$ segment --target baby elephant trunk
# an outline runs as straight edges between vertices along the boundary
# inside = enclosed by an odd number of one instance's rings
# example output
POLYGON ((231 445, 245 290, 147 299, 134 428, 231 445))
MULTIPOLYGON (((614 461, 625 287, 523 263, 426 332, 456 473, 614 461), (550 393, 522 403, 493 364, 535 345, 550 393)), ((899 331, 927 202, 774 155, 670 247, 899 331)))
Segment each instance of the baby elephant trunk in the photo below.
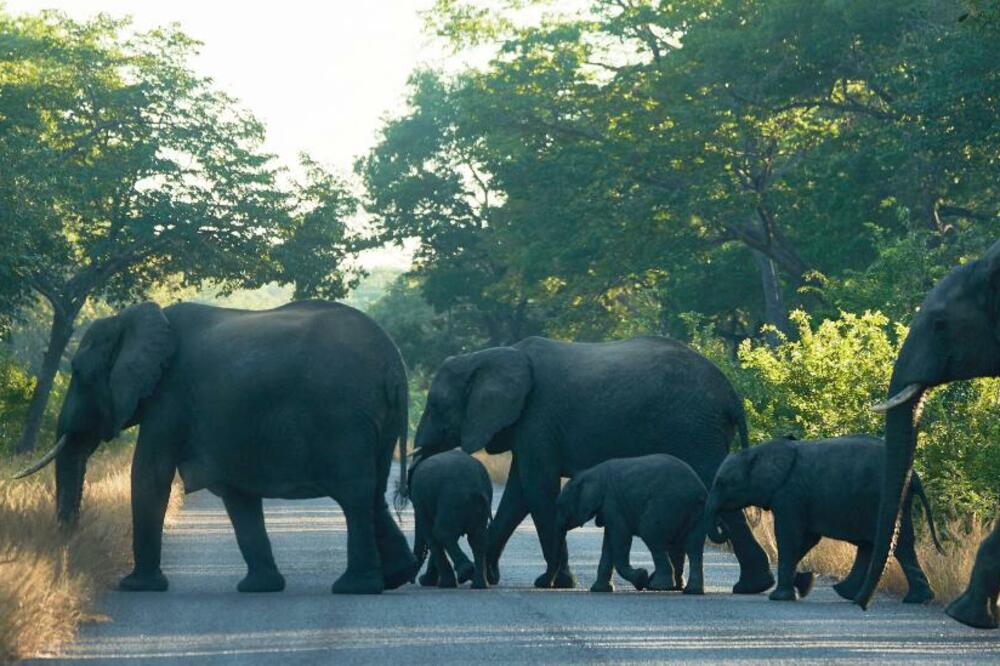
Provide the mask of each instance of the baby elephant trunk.
POLYGON ((728 536, 722 526, 718 507, 719 503, 716 495, 712 492, 708 498, 705 509, 704 517, 705 523, 705 530, 707 535, 711 541, 717 544, 721 544, 728 541, 728 536))

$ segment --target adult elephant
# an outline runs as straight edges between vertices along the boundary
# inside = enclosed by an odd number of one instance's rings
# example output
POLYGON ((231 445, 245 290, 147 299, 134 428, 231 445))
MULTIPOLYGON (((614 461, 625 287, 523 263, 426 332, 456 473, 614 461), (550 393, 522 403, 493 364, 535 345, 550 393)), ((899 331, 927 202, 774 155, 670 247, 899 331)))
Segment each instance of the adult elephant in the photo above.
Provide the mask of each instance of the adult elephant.
POLYGON ((330 496, 342 506, 348 525, 348 568, 333 585, 334 593, 378 593, 413 579, 416 563, 402 533, 390 515, 384 497, 394 449, 398 441, 401 454, 401 479, 406 479, 407 382, 402 358, 388 335, 366 315, 341 304, 311 301, 255 312, 184 303, 162 309, 154 303, 139 304, 89 326, 73 359, 71 383, 59 416, 56 447, 20 476, 34 473, 55 459, 58 518, 65 523, 74 523, 79 511, 87 460, 96 448, 130 426, 140 425, 131 471, 134 571, 119 583, 124 590, 166 590, 167 581, 160 569, 162 528, 172 481, 178 470, 188 493, 205 488, 223 499, 249 572, 237 588, 243 592, 279 591, 285 583, 274 562, 263 519, 262 497, 295 499, 330 496))
MULTIPOLYGON (((865 580, 855 600, 863 607, 867 607, 883 571, 896 532, 903 491, 908 485, 912 470, 919 420, 925 393, 929 388, 952 381, 988 376, 1000 376, 1000 245, 998 241, 981 258, 954 269, 929 292, 913 321, 895 364, 889 388, 889 399, 877 408, 887 410, 886 433, 887 454, 873 557, 865 580)), ((1000 529, 995 528, 980 546, 966 592, 946 608, 947 614, 966 625, 993 629, 998 625, 997 596, 1000 591, 1000 529)))
MULTIPOLYGON (((707 487, 728 451, 735 432, 739 430, 742 446, 747 446, 745 417, 741 401, 724 375, 709 361, 679 342, 659 337, 644 337, 605 343, 573 343, 533 337, 508 347, 492 348, 446 359, 432 383, 414 443, 423 455, 460 446, 469 454, 484 448, 490 453, 512 451, 512 468, 502 499, 488 533, 487 571, 491 584, 499 581, 498 561, 506 542, 519 523, 531 512, 550 574, 542 573, 535 582, 536 586, 574 587, 576 582, 569 568, 565 539, 556 538, 555 513, 561 477, 570 477, 608 459, 662 453, 673 454, 693 467, 707 487)), ((754 539, 741 511, 730 511, 722 516, 742 570, 734 593, 758 593, 774 584, 765 553, 754 539)), ((670 554, 675 570, 684 562, 682 549, 670 554)))

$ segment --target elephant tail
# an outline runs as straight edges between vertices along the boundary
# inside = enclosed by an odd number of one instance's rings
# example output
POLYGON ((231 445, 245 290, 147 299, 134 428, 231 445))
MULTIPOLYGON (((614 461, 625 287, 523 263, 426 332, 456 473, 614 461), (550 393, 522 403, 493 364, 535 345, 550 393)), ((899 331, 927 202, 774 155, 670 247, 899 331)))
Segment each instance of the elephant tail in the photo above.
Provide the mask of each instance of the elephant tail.
POLYGON ((918 475, 914 472, 911 477, 911 491, 918 496, 922 504, 929 527, 932 540, 938 552, 944 556, 945 552, 939 540, 930 504, 918 475))
POLYGON ((746 414, 742 400, 736 395, 734 409, 731 417, 737 427, 740 445, 740 448, 744 450, 749 447, 749 440, 746 414))
POLYGON ((396 485, 393 501, 397 514, 401 512, 407 505, 409 497, 408 460, 409 397, 408 385, 404 376, 396 390, 397 411, 400 421, 397 427, 399 454, 399 478, 396 485))

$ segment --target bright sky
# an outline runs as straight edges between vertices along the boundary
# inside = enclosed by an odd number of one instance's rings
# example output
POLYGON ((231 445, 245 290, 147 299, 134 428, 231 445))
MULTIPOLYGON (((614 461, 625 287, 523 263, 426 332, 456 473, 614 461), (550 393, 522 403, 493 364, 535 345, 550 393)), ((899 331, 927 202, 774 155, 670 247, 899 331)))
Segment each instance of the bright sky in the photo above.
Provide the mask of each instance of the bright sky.
MULTIPOLYGON (((220 88, 240 99, 268 128, 268 149, 278 155, 285 164, 294 165, 301 150, 340 172, 350 172, 355 158, 372 146, 382 117, 402 109, 407 76, 419 64, 440 64, 444 54, 422 31, 423 23, 418 11, 429 8, 433 0, 284 0, 276 2, 221 0, 6 0, 6 9, 15 13, 57 8, 78 19, 102 12, 117 16, 131 15, 140 30, 177 21, 186 33, 205 43, 193 66, 214 79, 220 88)), ((388 250, 374 253, 361 261, 366 266, 406 264, 406 253, 388 250)))

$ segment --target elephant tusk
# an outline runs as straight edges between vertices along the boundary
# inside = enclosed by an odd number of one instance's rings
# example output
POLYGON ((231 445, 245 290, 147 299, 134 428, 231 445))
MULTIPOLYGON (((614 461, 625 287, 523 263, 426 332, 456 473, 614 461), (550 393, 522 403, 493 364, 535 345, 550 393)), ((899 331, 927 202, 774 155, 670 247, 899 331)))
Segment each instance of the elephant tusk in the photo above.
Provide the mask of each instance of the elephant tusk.
POLYGON ((20 479, 33 474, 39 471, 49 464, 60 452, 65 447, 67 440, 66 435, 62 435, 53 448, 34 464, 22 470, 13 476, 14 479, 20 479))
POLYGON ((896 394, 885 401, 877 404, 872 407, 873 411, 884 412, 894 408, 910 400, 923 389, 923 385, 918 383, 914 383, 908 385, 896 394))

